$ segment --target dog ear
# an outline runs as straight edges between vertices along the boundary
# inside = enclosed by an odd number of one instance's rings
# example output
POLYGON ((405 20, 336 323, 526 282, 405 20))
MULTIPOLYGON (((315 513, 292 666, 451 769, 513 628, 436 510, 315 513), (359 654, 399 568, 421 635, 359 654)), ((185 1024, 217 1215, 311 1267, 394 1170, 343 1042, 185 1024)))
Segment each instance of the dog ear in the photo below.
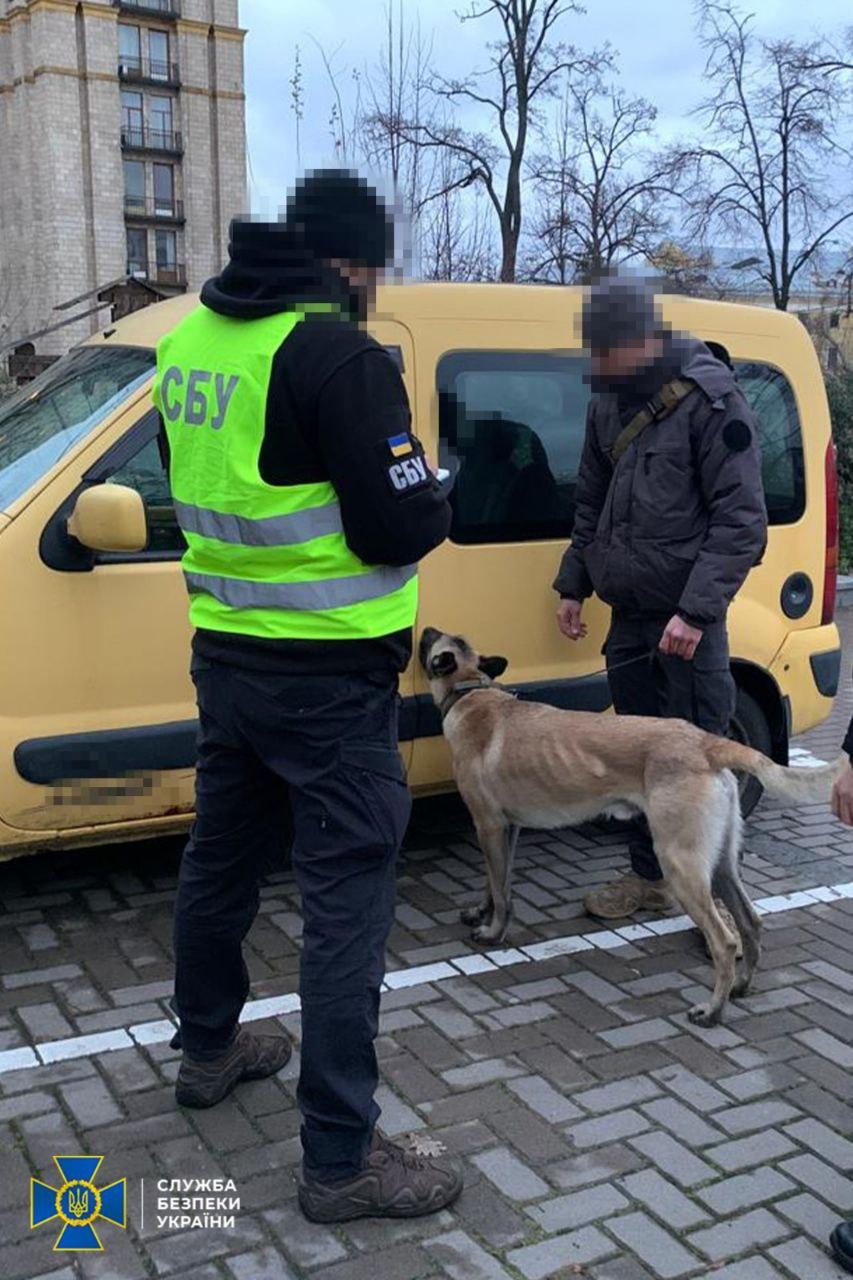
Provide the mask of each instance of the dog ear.
POLYGON ((502 656, 496 655, 481 657, 478 663, 479 670, 492 679, 496 679, 505 672, 508 666, 508 659, 502 656))
POLYGON ((429 675, 432 677, 446 676, 457 670, 457 661, 455 655, 449 651, 443 651, 431 659, 429 663, 429 675))

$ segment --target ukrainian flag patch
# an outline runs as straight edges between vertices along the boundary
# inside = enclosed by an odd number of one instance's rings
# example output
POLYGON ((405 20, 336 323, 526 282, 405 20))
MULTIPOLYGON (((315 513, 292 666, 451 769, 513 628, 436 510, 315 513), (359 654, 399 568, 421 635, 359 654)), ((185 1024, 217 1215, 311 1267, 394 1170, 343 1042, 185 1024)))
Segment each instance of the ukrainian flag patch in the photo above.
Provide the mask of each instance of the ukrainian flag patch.
POLYGON ((410 435, 404 432, 395 436, 387 438, 387 443, 393 457, 400 458, 408 456, 414 452, 414 444, 410 435))

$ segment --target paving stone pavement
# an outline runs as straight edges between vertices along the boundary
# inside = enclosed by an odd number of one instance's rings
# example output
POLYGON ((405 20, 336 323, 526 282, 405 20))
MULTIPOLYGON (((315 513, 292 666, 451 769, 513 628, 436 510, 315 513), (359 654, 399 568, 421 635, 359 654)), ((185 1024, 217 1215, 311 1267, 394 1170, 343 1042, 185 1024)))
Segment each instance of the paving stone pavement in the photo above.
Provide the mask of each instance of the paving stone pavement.
MULTIPOLYGON (((0 1274, 8 1280, 126 1280, 162 1276, 198 1280, 528 1280, 584 1275, 596 1280, 713 1276, 718 1280, 820 1280, 843 1275, 826 1253, 826 1235, 841 1215, 853 1216, 853 897, 765 915, 765 954, 753 994, 730 1009, 724 1028, 692 1027, 685 1012, 709 984, 709 967, 694 932, 638 932, 616 949, 594 948, 532 960, 508 949, 501 963, 485 966, 458 918, 459 907, 477 900, 484 882, 481 858, 458 806, 433 803, 422 810, 401 861, 397 915, 388 953, 389 974, 428 964, 430 980, 395 987, 383 996, 380 1035, 382 1125, 391 1134, 417 1128, 435 1133, 466 1162, 466 1190, 453 1208, 414 1223, 366 1221, 330 1228, 307 1224, 296 1207, 294 1175, 299 1166, 298 1012, 271 1020, 297 1037, 297 1053, 277 1079, 246 1085, 211 1112, 179 1112, 172 1096, 178 1056, 160 1040, 0 1074, 0 1274), (105 1153, 101 1183, 128 1177, 128 1229, 103 1225, 104 1253, 54 1254, 55 1223, 29 1229, 29 1178, 58 1183, 53 1154, 105 1153), (242 1205, 232 1229, 161 1229, 154 1213, 158 1179, 232 1179, 242 1205), (466 957, 466 970, 444 978, 447 958, 466 957)), ((165 1018, 171 986, 170 918, 180 843, 161 842, 32 858, 0 866, 0 1052, 165 1018)), ((624 831, 611 825, 523 835, 517 859, 516 918, 508 948, 591 932, 580 902, 586 889, 625 867, 624 831)), ((791 810, 765 800, 748 824, 743 874, 755 898, 853 881, 853 836, 818 807, 791 810)), ((260 914, 247 942, 247 962, 257 1000, 296 990, 301 933, 298 896, 287 867, 275 867, 265 878, 260 914)), ((836 753, 853 704, 846 661, 841 695, 831 720, 797 743, 827 758, 836 753)), ((853 609, 840 614, 846 653, 853 656, 853 609)))

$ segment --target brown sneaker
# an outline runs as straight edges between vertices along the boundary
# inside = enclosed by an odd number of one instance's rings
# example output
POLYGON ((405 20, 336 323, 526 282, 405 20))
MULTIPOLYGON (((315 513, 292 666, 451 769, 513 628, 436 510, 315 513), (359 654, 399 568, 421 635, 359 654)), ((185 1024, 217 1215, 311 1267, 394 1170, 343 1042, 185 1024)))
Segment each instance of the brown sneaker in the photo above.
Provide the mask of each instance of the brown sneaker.
POLYGON ((207 1060, 194 1059, 184 1052, 176 1083, 176 1099, 179 1105, 194 1108, 209 1108, 227 1096, 239 1082, 266 1078, 277 1073, 286 1065, 292 1055, 292 1042, 287 1035, 264 1035, 251 1033, 242 1026, 230 1047, 218 1058, 207 1060))
POLYGON ((410 1133, 400 1142, 393 1142, 374 1127, 373 1139, 361 1172, 352 1177, 332 1183, 322 1183, 304 1175, 298 1189, 298 1200, 305 1216, 311 1221, 321 1223, 340 1222, 365 1216, 416 1218, 437 1211, 451 1204, 459 1195, 463 1186, 463 1171, 460 1159, 447 1154, 443 1143, 424 1134, 410 1133))
POLYGON ((609 884, 597 887, 587 893, 584 899, 584 906, 588 914, 604 919, 619 919, 629 917, 641 910, 665 913, 675 905, 675 900, 661 881, 649 881, 631 873, 609 884))
MULTIPOLYGON (((737 940, 737 947, 735 955, 736 959, 742 959, 743 955, 743 947, 741 937, 739 931, 729 910, 719 898, 715 898, 714 900, 718 911, 727 927, 734 935, 737 940)), ((703 947, 708 958, 712 958, 705 936, 701 931, 697 930, 701 938, 703 947)))

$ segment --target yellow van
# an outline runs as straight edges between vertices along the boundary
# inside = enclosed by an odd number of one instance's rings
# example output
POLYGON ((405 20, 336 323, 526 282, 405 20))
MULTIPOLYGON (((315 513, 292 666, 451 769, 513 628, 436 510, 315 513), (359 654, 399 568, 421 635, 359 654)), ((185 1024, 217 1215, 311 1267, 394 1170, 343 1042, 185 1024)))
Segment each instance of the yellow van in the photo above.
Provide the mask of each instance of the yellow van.
MULTIPOLYGON (((180 830, 192 817, 196 705, 188 672, 190 632, 179 560, 183 543, 173 512, 149 394, 156 341, 197 302, 187 295, 137 312, 71 352, 0 410, 0 858, 48 847, 143 837, 180 830)), ((609 702, 601 652, 609 617, 598 601, 588 606, 589 637, 573 645, 559 636, 551 583, 569 532, 588 393, 574 334, 581 290, 535 286, 411 284, 380 291, 372 332, 399 360, 413 408, 414 424, 430 456, 457 473, 452 537, 424 563, 420 619, 467 636, 480 648, 509 655, 509 678, 524 695, 572 708, 606 710, 609 702)), ((734 732, 785 762, 790 738, 827 716, 839 677, 840 641, 833 620, 837 550, 834 452, 821 373, 810 339, 798 319, 769 309, 670 297, 663 308, 672 325, 726 349, 761 426, 766 494, 771 524, 768 550, 731 608, 731 661, 739 692, 734 732)), ((414 664, 402 678, 401 738, 414 790, 423 793, 448 787, 451 772, 437 717, 414 664)))

